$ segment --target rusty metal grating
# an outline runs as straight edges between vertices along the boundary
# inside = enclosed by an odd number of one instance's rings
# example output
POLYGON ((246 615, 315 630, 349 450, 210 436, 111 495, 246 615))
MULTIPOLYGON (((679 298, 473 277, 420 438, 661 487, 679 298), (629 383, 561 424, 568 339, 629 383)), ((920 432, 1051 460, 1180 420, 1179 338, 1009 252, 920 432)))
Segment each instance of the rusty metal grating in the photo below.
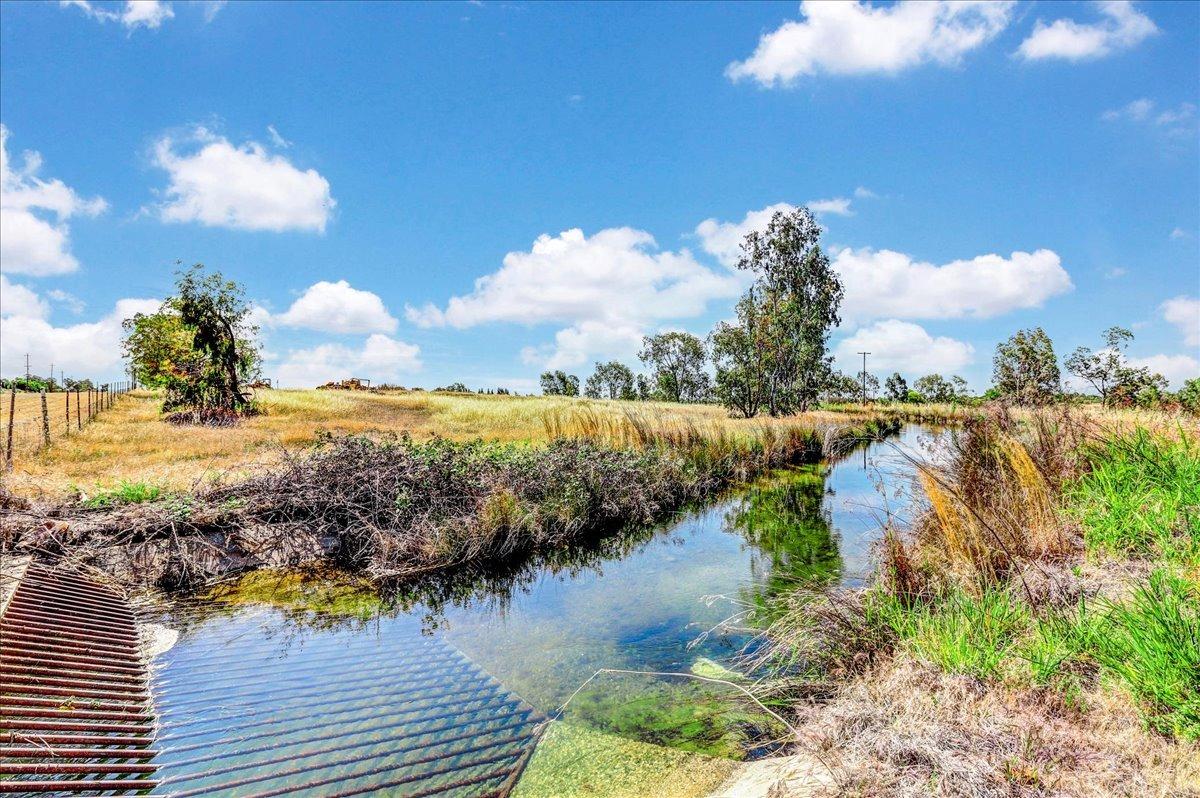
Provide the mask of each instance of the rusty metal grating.
POLYGON ((136 624, 129 606, 120 595, 81 576, 31 563, 0 620, 0 793, 112 794, 119 795, 151 790, 157 785, 152 749, 154 724, 136 624))

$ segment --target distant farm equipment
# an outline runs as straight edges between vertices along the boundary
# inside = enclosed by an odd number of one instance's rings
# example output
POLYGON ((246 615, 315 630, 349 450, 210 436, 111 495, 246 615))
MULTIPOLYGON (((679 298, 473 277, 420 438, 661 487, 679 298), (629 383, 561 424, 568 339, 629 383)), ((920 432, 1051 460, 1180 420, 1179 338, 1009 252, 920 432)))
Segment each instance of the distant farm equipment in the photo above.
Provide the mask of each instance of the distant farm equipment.
POLYGON ((336 390, 367 391, 371 390, 371 381, 366 379, 356 378, 348 378, 348 379, 337 381, 331 381, 318 386, 317 390, 336 390))

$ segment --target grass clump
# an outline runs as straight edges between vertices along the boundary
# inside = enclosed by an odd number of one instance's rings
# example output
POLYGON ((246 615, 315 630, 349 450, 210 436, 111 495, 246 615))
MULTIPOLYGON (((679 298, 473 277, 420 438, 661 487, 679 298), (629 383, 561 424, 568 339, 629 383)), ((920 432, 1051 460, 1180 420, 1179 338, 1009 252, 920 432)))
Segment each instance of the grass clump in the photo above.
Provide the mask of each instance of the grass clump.
POLYGON ((1107 435, 1085 450, 1089 469, 1065 491, 1070 512, 1082 525, 1088 549, 1112 556, 1154 557, 1190 566, 1200 565, 1200 447, 1186 435, 1172 436, 1153 435, 1145 428, 1137 428, 1130 434, 1107 435))
POLYGON ((165 497, 166 493, 161 486, 141 481, 121 480, 115 488, 101 489, 91 496, 84 500, 83 504, 90 508, 107 508, 121 505, 138 504, 157 501, 165 497))
POLYGON ((1160 569, 1124 603, 1111 606, 1103 633, 1092 636, 1094 657, 1106 670, 1119 676, 1143 707, 1145 720, 1153 729, 1190 740, 1200 740, 1200 589, 1185 579, 1160 569))
POLYGON ((1047 613, 1034 619, 1030 632, 1015 650, 1015 655, 1026 664, 1031 682, 1037 687, 1052 688, 1069 696, 1077 694, 1081 684, 1079 675, 1091 670, 1089 658, 1098 638, 1104 633, 1105 620, 1103 616, 1089 607, 1086 601, 1081 601, 1073 611, 1047 613))
POLYGON ((990 590, 977 597, 957 591, 935 605, 920 610, 914 621, 904 623, 898 631, 908 637, 908 645, 919 658, 931 662, 946 672, 964 674, 984 679, 997 677, 1001 672, 1001 666, 1014 650, 1019 639, 1030 626, 1029 610, 1002 590, 990 590))

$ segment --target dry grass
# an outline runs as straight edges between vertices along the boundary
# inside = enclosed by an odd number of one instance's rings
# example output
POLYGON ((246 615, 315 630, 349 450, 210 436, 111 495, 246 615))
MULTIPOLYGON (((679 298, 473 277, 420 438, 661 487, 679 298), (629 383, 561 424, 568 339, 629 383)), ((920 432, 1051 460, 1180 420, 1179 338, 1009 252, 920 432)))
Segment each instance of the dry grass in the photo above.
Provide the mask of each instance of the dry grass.
POLYGON ((902 655, 853 681, 830 704, 811 707, 799 716, 803 749, 815 752, 835 772, 837 785, 824 794, 844 796, 959 796, 978 798, 1022 796, 1200 796, 1200 749, 1194 744, 1175 744, 1144 731, 1134 706, 1118 692, 1098 689, 1084 697, 1089 711, 1080 714, 1051 692, 1021 688, 996 688, 966 676, 945 674, 902 655))
POLYGON ((817 430, 845 420, 845 414, 816 412, 799 419, 731 419, 720 406, 602 401, 556 397, 524 397, 416 392, 381 393, 303 390, 270 390, 258 394, 264 414, 245 420, 235 428, 209 428, 172 425, 162 420, 159 397, 147 392, 136 392, 119 399, 116 407, 102 414, 82 431, 56 440, 46 452, 18 456, 14 472, 5 480, 10 490, 19 495, 34 498, 58 499, 115 488, 123 481, 142 482, 172 490, 189 489, 221 475, 233 477, 249 475, 257 465, 277 461, 283 451, 312 444, 322 433, 345 434, 378 433, 408 434, 418 441, 437 436, 454 440, 484 439, 505 442, 544 443, 556 434, 585 433, 588 428, 620 444, 629 427, 626 414, 633 414, 642 430, 665 432, 690 430, 690 434, 736 438, 761 435, 764 429, 789 429, 798 424, 817 430))

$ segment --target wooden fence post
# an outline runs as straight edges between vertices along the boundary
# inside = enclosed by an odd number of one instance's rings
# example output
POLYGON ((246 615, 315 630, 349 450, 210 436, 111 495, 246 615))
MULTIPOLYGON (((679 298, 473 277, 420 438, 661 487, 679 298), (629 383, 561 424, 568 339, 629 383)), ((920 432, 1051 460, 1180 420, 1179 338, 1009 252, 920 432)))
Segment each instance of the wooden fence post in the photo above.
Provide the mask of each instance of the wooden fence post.
POLYGON ((92 418, 92 389, 90 386, 87 390, 87 397, 88 401, 87 416, 90 422, 92 418))
POLYGON ((71 393, 69 389, 65 391, 65 434, 69 434, 70 430, 71 416, 71 408, 70 403, 71 393))
POLYGON ((13 436, 15 409, 16 390, 14 386, 10 393, 10 409, 7 428, 7 440, 5 462, 5 469, 11 472, 13 465, 13 436))
POLYGON ((76 417, 77 429, 81 430, 82 428, 80 406, 80 391, 77 387, 76 392, 76 417))
POLYGON ((49 417, 46 392, 42 390, 41 395, 42 426, 43 428, 43 443, 47 448, 50 444, 50 438, 49 417))

